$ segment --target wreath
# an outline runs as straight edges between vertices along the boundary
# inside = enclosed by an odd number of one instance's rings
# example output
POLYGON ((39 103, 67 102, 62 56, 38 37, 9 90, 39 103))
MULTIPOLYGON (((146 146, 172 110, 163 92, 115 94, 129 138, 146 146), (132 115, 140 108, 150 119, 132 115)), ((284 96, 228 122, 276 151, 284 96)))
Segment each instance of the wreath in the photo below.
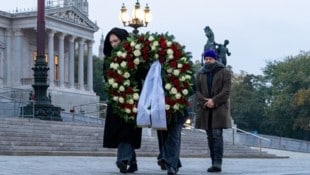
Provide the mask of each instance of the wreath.
POLYGON ((165 107, 167 119, 173 115, 174 113, 183 112, 186 107, 189 106, 188 98, 192 92, 192 83, 194 71, 192 69, 191 54, 184 51, 185 47, 174 41, 174 36, 167 34, 150 33, 149 32, 139 35, 131 35, 113 50, 110 57, 106 58, 106 62, 109 66, 106 73, 107 77, 107 83, 105 83, 105 87, 108 93, 108 97, 112 106, 114 113, 117 114, 127 122, 134 122, 137 115, 137 106, 139 99, 139 95, 141 91, 141 87, 139 87, 140 80, 137 79, 137 74, 140 74, 141 70, 148 70, 153 62, 157 60, 160 62, 162 68, 161 71, 165 100, 165 107))

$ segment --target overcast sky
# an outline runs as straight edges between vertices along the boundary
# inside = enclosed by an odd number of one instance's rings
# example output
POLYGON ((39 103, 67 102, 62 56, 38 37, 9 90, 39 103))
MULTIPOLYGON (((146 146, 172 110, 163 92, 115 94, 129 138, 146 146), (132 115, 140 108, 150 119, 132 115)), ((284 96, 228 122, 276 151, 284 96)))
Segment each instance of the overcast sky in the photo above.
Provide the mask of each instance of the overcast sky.
MULTIPOLYGON (((232 66, 234 72, 238 73, 242 70, 252 74, 262 74, 262 70, 266 65, 266 60, 282 60, 288 56, 294 56, 300 53, 300 51, 310 51, 310 15, 309 10, 310 4, 310 0, 139 0, 143 9, 147 2, 152 12, 153 20, 147 28, 141 28, 139 32, 146 32, 146 31, 171 34, 175 36, 175 40, 186 46, 186 50, 192 53, 194 60, 199 60, 207 39, 203 30, 205 26, 210 26, 214 33, 216 42, 222 44, 226 38, 230 41, 228 47, 232 55, 227 58, 228 65, 232 66)), ((131 13, 136 0, 88 0, 89 4, 89 17, 92 21, 96 22, 100 29, 95 35, 94 54, 98 54, 98 45, 102 34, 104 35, 113 27, 123 27, 119 19, 119 13, 123 2, 131 13)), ((6 11, 16 9, 16 6, 23 8, 36 7, 37 0, 10 0, 2 4, 0 9, 6 11)), ((125 28, 132 32, 132 28, 125 28)))

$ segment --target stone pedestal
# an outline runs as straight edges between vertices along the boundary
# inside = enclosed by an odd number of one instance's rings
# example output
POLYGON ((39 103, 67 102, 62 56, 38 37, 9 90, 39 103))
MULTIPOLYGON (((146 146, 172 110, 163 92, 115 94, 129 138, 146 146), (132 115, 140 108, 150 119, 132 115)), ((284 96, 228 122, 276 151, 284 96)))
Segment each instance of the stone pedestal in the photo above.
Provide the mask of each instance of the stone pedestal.
POLYGON ((23 107, 22 108, 22 117, 29 118, 37 118, 43 120, 49 120, 58 121, 62 121, 61 114, 60 116, 61 109, 60 107, 56 107, 50 104, 28 104, 27 106, 23 107))

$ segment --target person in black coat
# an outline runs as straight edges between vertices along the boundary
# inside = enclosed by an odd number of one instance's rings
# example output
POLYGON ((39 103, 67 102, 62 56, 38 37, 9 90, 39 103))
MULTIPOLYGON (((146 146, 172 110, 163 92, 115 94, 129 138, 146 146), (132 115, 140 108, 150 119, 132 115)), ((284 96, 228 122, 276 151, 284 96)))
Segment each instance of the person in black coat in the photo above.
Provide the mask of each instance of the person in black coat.
MULTIPOLYGON (((141 140, 142 130, 141 128, 137 128, 135 123, 128 123, 124 121, 121 117, 114 113, 111 105, 108 101, 107 113, 105 123, 104 132, 103 147, 110 148, 117 148, 117 159, 116 164, 119 169, 121 173, 132 173, 138 170, 135 149, 139 149, 141 145, 141 140)), ((117 28, 112 28, 108 33, 105 38, 103 51, 106 58, 110 56, 113 49, 129 36, 129 33, 125 29, 117 28)), ((109 66, 104 60, 103 70, 105 79, 106 79, 106 71, 109 66)))

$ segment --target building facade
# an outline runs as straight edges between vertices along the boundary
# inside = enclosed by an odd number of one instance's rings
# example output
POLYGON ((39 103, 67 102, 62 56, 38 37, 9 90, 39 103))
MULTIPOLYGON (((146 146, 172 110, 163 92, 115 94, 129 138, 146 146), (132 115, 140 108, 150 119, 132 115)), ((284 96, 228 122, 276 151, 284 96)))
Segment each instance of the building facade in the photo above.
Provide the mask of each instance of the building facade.
MULTIPOLYGON (((93 90, 93 53, 94 33, 100 28, 88 18, 88 4, 87 0, 47 0, 45 12, 45 25, 46 29, 45 40, 45 47, 46 59, 49 68, 48 75, 48 94, 50 94, 53 104, 62 108, 67 111, 75 107, 79 107, 84 106, 83 111, 93 111, 94 105, 86 105, 89 104, 94 104, 99 102, 99 98, 93 90)), ((19 12, 11 13, 0 11, 0 88, 27 89, 31 90, 34 82, 33 71, 37 50, 36 41, 37 11, 35 10, 24 12, 19 12)))

